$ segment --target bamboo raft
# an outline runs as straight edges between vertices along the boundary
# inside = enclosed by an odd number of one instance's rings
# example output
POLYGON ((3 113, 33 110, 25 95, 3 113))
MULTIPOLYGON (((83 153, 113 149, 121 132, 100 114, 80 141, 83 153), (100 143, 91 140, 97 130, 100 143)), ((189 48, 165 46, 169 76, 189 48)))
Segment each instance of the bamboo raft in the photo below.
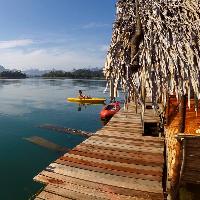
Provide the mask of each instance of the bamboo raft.
POLYGON ((85 131, 75 129, 63 127, 57 125, 49 124, 42 124, 44 125, 40 125, 39 128, 44 128, 42 129, 50 130, 55 132, 66 133, 64 134, 80 135, 85 137, 89 137, 93 135, 93 133, 85 131))
POLYGON ((70 199, 85 200, 158 200, 164 199, 162 184, 163 169, 164 161, 163 153, 164 151, 164 142, 162 138, 147 136, 143 136, 143 129, 140 114, 135 114, 135 109, 133 104, 130 104, 128 111, 121 110, 111 119, 109 123, 95 134, 73 149, 52 163, 44 170, 35 177, 34 180, 43 183, 47 185, 41 193, 36 196, 35 200, 66 200, 70 199))
POLYGON ((71 150, 66 147, 61 146, 50 141, 38 136, 34 136, 27 138, 23 138, 23 139, 32 143, 39 146, 52 150, 58 152, 63 152, 61 153, 68 152, 69 150, 71 150))

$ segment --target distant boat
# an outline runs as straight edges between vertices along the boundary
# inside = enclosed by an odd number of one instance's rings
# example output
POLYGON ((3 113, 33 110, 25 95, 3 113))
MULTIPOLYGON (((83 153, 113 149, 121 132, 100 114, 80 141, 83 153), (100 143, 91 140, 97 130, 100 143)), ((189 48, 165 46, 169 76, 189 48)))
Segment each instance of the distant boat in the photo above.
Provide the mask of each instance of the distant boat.
POLYGON ((102 104, 107 100, 104 98, 67 98, 67 101, 72 102, 84 103, 83 104, 85 103, 92 104, 102 104))
POLYGON ((120 103, 118 102, 114 102, 116 103, 111 103, 107 105, 101 110, 100 115, 101 119, 106 119, 110 118, 119 111, 121 107, 120 108, 120 103))

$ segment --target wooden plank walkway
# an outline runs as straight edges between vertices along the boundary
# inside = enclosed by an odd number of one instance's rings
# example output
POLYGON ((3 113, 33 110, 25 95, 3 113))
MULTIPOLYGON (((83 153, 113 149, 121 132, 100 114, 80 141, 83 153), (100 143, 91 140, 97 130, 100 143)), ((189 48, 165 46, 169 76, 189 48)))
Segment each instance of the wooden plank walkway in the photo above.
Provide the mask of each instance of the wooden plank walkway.
POLYGON ((164 160, 163 156, 164 146, 164 141, 160 138, 146 136, 142 136, 143 132, 143 128, 141 124, 141 119, 140 114, 135 113, 134 105, 130 103, 128 111, 124 111, 123 109, 114 116, 109 123, 95 134, 72 150, 61 157, 51 164, 43 171, 34 178, 34 180, 48 185, 44 189, 36 198, 36 200, 65 200, 69 199, 86 200, 158 200, 164 199, 162 185, 163 166, 164 160))

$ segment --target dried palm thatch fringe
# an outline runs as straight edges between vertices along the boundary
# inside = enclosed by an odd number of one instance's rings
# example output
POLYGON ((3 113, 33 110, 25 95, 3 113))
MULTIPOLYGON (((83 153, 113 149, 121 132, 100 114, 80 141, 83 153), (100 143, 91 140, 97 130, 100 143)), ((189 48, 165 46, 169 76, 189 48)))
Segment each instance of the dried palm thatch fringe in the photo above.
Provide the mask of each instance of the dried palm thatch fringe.
POLYGON ((151 93, 152 102, 156 105, 158 99, 162 99, 162 102, 166 105, 167 94, 176 93, 177 98, 187 93, 190 100, 191 90, 197 99, 200 99, 200 0, 118 0, 116 6, 117 10, 116 15, 116 20, 113 27, 113 34, 104 69, 104 73, 108 81, 114 81, 114 92, 120 85, 130 98, 138 99, 143 105, 146 93, 151 93))

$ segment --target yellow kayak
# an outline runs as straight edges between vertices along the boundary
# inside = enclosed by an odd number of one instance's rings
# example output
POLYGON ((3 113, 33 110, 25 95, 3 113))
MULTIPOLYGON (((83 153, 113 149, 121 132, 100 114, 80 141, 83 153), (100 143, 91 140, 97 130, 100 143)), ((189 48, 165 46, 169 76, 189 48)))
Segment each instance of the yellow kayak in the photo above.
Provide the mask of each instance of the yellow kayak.
POLYGON ((72 102, 86 103, 93 104, 104 103, 105 100, 106 102, 106 99, 104 98, 67 98, 67 101, 72 102))

